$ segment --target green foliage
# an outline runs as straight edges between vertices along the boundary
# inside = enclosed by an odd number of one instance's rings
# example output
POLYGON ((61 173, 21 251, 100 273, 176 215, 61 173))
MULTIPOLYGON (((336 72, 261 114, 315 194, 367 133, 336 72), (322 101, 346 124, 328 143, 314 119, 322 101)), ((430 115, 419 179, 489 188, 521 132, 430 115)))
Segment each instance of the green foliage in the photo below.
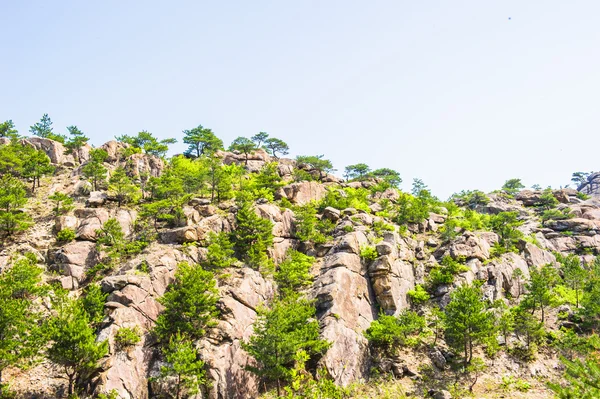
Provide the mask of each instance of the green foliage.
POLYGON ((205 333, 205 329, 213 325, 213 320, 217 314, 216 304, 218 300, 218 293, 212 272, 203 270, 199 265, 190 265, 186 262, 181 262, 178 266, 174 281, 170 285, 167 291, 159 301, 165 308, 156 321, 154 332, 162 343, 169 342, 169 338, 178 333, 184 334, 191 339, 200 339, 205 333))
POLYGON ((236 215, 236 227, 232 234, 232 239, 237 254, 255 268, 269 266, 269 260, 267 254, 267 249, 271 247, 273 243, 273 239, 272 230, 273 226, 272 222, 257 215, 247 195, 243 193, 238 198, 237 204, 238 208, 236 215))
POLYGON ((543 223, 550 220, 561 220, 570 219, 574 217, 574 216, 567 207, 564 209, 552 209, 546 210, 542 213, 542 217, 541 218, 543 223))
POLYGON ((344 177, 345 177, 347 181, 353 180, 360 181, 364 180, 369 177, 371 170, 369 166, 363 163, 351 165, 345 167, 344 173, 344 177))
POLYGON ((522 183, 520 179, 513 178, 506 181, 502 187, 502 191, 511 196, 513 196, 516 194, 525 187, 522 183))
POLYGON ((353 208, 367 212, 370 212, 369 205, 369 197, 370 193, 369 190, 362 188, 353 188, 347 187, 342 190, 338 189, 330 189, 320 203, 318 207, 321 211, 328 207, 332 207, 341 210, 348 208, 353 208))
MULTIPOLYGON (((208 177, 208 160, 204 159, 192 159, 181 156, 176 156, 171 158, 169 166, 166 172, 168 179, 166 180, 158 179, 159 185, 166 183, 176 187, 175 192, 190 194, 200 193, 205 187, 208 177)), ((158 187, 158 190, 154 189, 154 195, 164 199, 164 193, 168 193, 172 190, 164 190, 163 187, 158 187), (160 191, 162 195, 158 193, 160 191)), ((164 172, 161 179, 165 174, 164 172)))
POLYGON ((590 199, 591 197, 591 196, 586 194, 582 192, 577 192, 576 197, 579 199, 584 201, 590 199))
POLYGON ((37 136, 57 141, 64 144, 66 137, 62 135, 57 134, 53 133, 52 122, 48 114, 44 114, 39 122, 30 127, 30 133, 37 136))
POLYGON ((400 193, 400 197, 397 202, 398 204, 396 222, 400 225, 404 225, 410 223, 420 223, 429 217, 430 204, 428 196, 420 196, 416 197, 406 193, 400 193))
POLYGON ((487 309, 478 286, 462 285, 454 290, 451 294, 451 299, 445 310, 445 335, 446 341, 454 350, 463 352, 463 364, 465 369, 468 365, 473 357, 473 347, 478 344, 484 342, 494 332, 494 319, 492 314, 487 309))
POLYGON ((378 179, 382 179, 385 184, 390 187, 398 188, 402 181, 400 175, 397 171, 387 168, 382 168, 371 171, 371 175, 378 179))
POLYGON ((67 147, 69 153, 71 153, 75 150, 85 145, 90 139, 76 126, 72 125, 67 127, 70 136, 64 145, 67 147))
POLYGON ((261 148, 264 143, 265 143, 269 136, 269 134, 265 132, 260 132, 255 135, 251 137, 251 139, 255 144, 257 148, 261 148))
POLYGON ((547 385, 555 392, 557 398, 564 399, 592 399, 600 397, 600 362, 597 357, 592 356, 585 360, 578 359, 571 361, 565 358, 560 358, 566 368, 564 376, 566 383, 562 384, 556 383, 551 383, 547 385))
POLYGON ((295 367, 290 371, 291 377, 290 385, 285 387, 286 395, 281 397, 288 399, 298 399, 302 398, 307 399, 343 399, 349 396, 349 389, 340 387, 329 377, 316 373, 319 375, 318 379, 313 378, 310 372, 306 371, 306 362, 310 360, 310 356, 304 350, 300 349, 295 356, 295 367))
POLYGON ((165 139, 159 141, 153 134, 147 131, 141 131, 135 136, 124 135, 117 137, 117 140, 128 144, 134 147, 142 149, 145 153, 161 157, 165 156, 169 148, 168 145, 176 143, 176 139, 171 138, 165 139))
POLYGON ((210 158, 208 161, 208 181, 210 189, 211 202, 220 202, 224 200, 231 199, 234 195, 232 188, 233 180, 234 176, 239 175, 239 167, 233 164, 228 166, 222 165, 220 160, 217 158, 210 158))
POLYGON ((127 175, 123 167, 117 167, 110 177, 108 189, 110 194, 116 198, 118 203, 118 207, 125 203, 134 202, 141 197, 140 189, 137 187, 127 175))
POLYGON ((511 352, 522 359, 526 361, 532 360, 534 358, 538 343, 542 342, 545 334, 543 324, 523 306, 518 306, 511 309, 513 314, 514 326, 514 331, 521 341, 523 341, 525 346, 524 348, 516 347, 512 348, 511 352))
POLYGON ((466 207, 472 210, 479 206, 484 206, 488 204, 490 200, 488 196, 483 192, 479 190, 474 190, 472 191, 462 191, 458 193, 452 195, 451 200, 462 206, 466 207))
POLYGON ((47 198, 55 203, 53 209, 55 216, 58 216, 67 213, 73 209, 73 199, 69 196, 63 193, 59 192, 54 193, 47 198))
POLYGON ((378 254, 376 248, 372 246, 366 245, 361 247, 360 252, 360 256, 363 261, 367 263, 369 263, 375 260, 378 256, 378 254))
POLYGON ((541 269, 533 268, 530 269, 530 279, 526 285, 527 292, 524 299, 523 304, 524 307, 535 310, 539 309, 541 312, 541 321, 543 324, 545 317, 545 310, 548 305, 549 307, 552 297, 552 290, 559 280, 558 274, 555 268, 550 264, 546 264, 541 269))
POLYGON ((2 389, 2 372, 8 367, 21 367, 26 366, 37 357, 39 351, 45 342, 42 336, 42 331, 40 321, 42 316, 36 311, 35 299, 42 292, 41 281, 42 270, 35 265, 27 258, 21 258, 13 263, 12 267, 8 266, 0 275, 0 389, 2 389))
POLYGON ((86 179, 92 183, 93 190, 96 191, 99 189, 101 183, 105 182, 107 171, 103 164, 107 158, 108 154, 105 150, 101 149, 92 149, 90 152, 90 157, 88 161, 84 164, 81 170, 83 175, 86 179))
POLYGON ((264 308, 259 308, 257 319, 254 325, 254 333, 246 343, 241 346, 256 360, 257 366, 246 366, 249 370, 268 381, 274 381, 278 382, 291 380, 294 361, 299 350, 303 350, 311 357, 322 353, 329 347, 329 343, 321 339, 319 335, 319 324, 315 318, 315 309, 311 301, 293 295, 280 299, 276 299, 271 305, 270 309, 264 308))
POLYGON ((96 230, 97 239, 96 240, 97 245, 101 246, 110 247, 114 252, 119 253, 123 251, 125 244, 125 236, 121 226, 119 222, 114 218, 109 218, 103 225, 101 229, 96 230))
POLYGON ((395 231, 395 229, 394 225, 386 223, 382 220, 374 220, 372 226, 373 231, 378 237, 382 237, 386 231, 391 232, 395 231))
POLYGON ((245 137, 237 137, 231 144, 228 151, 237 151, 245 155, 245 163, 247 166, 249 155, 253 153, 257 148, 255 144, 252 140, 245 137))
POLYGON ((268 153, 274 157, 278 158, 277 152, 280 155, 287 155, 289 152, 289 147, 287 143, 280 139, 276 138, 268 138, 265 142, 265 147, 268 153))
POLYGON ((500 237, 500 245, 507 251, 518 252, 516 245, 523 236, 523 234, 516 228, 523 224, 523 221, 519 220, 517 212, 501 212, 490 217, 490 225, 492 229, 500 237))
POLYGON ((302 241, 309 241, 318 244, 323 244, 331 239, 330 235, 335 226, 330 220, 323 218, 319 219, 317 216, 317 211, 313 202, 302 206, 295 207, 294 210, 295 218, 296 236, 302 241))
POLYGON ((430 297, 426 290, 424 289, 422 285, 418 284, 416 284, 414 289, 408 291, 407 294, 411 301, 414 305, 418 305, 422 304, 426 302, 430 299, 430 297))
POLYGON ((31 224, 31 219, 26 213, 19 210, 27 201, 25 188, 23 183, 17 179, 5 173, 0 179, 0 230, 4 232, 6 236, 10 236, 17 232, 26 230, 31 224))
POLYGON ((259 173, 254 175, 250 187, 253 192, 253 197, 257 199, 262 196, 271 200, 274 198, 274 193, 281 187, 285 185, 278 172, 278 164, 273 162, 265 164, 259 173))
POLYGON ((76 239, 76 234, 74 230, 69 228, 64 228, 57 233, 56 237, 57 241, 63 243, 67 243, 72 241, 76 239))
POLYGON ((582 309, 580 313, 584 320, 587 327, 595 328, 599 325, 600 311, 600 257, 596 257, 590 268, 588 277, 584 283, 583 296, 581 301, 582 309))
POLYGON ((312 281, 312 277, 310 271, 314 261, 314 258, 294 250, 289 250, 285 260, 280 264, 278 269, 274 275, 274 279, 277 283, 280 291, 284 296, 298 291, 311 285, 312 281))
POLYGON ((36 187, 40 187, 40 178, 54 172, 54 167, 50 164, 50 160, 46 153, 41 150, 35 150, 28 153, 28 156, 23 161, 23 168, 22 173, 24 177, 32 179, 33 183, 32 188, 32 192, 34 192, 36 187))
POLYGON ((0 123, 0 137, 5 138, 7 138, 13 140, 17 139, 19 137, 18 132, 12 120, 7 120, 7 121, 0 123))
POLYGON ((564 282, 575 292, 575 305, 579 308, 580 293, 588 276, 588 271, 583 266, 580 259, 577 255, 570 254, 566 256, 559 254, 556 255, 557 261, 562 265, 561 269, 563 273, 564 282))
POLYGON ((172 393, 172 397, 179 399, 184 395, 188 397, 199 392, 201 386, 207 383, 204 367, 204 364, 193 344, 188 338, 178 332, 169 339, 168 344, 161 349, 167 365, 161 367, 160 374, 157 380, 165 380, 170 377, 174 377, 175 383, 175 392, 172 393))
POLYGON ((438 267, 434 267, 431 271, 429 277, 429 284, 434 287, 439 285, 446 284, 451 284, 455 281, 455 276, 461 273, 468 271, 470 269, 459 261, 464 261, 463 259, 457 260, 453 259, 452 257, 447 255, 443 258, 438 267))
POLYGON ((99 360, 108 354, 108 341, 96 342, 95 330, 90 326, 90 321, 87 313, 80 302, 69 299, 66 295, 59 295, 59 299, 54 301, 54 308, 57 314, 49 321, 49 330, 50 344, 47 354, 49 359, 62 368, 68 380, 68 395, 74 394, 75 382, 88 383, 92 374, 99 369, 99 360))
POLYGON ((576 172, 572 174, 572 176, 571 181, 576 184, 577 188, 578 187, 586 183, 587 183, 587 179, 589 175, 593 173, 594 172, 576 172))
POLYGON ((137 344, 141 341, 141 331, 138 325, 134 327, 123 327, 119 328, 114 337, 116 346, 118 350, 125 350, 137 344))
POLYGON ((296 160, 299 166, 318 172, 318 177, 321 181, 327 173, 333 173, 335 170, 330 160, 323 159, 323 155, 319 155, 315 156, 297 156, 296 160))
POLYGON ((197 127, 190 130, 183 130, 184 136, 183 142, 189 145, 185 153, 188 157, 199 157, 203 155, 211 155, 215 152, 223 149, 223 142, 213 133, 211 129, 205 128, 201 125, 198 125, 197 127))
POLYGON ((539 209, 549 210, 555 207, 559 204, 559 202, 555 197, 551 188, 548 188, 544 190, 542 194, 538 200, 535 204, 536 207, 541 208, 539 209))
POLYGON ((420 343, 420 335, 424 330, 426 326, 426 322, 425 318, 410 310, 404 310, 397 316, 381 314, 377 320, 373 321, 364 334, 371 344, 388 351, 393 350, 393 347, 397 345, 415 347, 420 343))
POLYGON ((104 393, 99 393, 97 399, 119 399, 119 396, 118 391, 117 391, 114 389, 112 390, 106 394, 104 393))
POLYGON ((203 264, 204 267, 209 270, 220 270, 234 265, 236 261, 234 255, 233 244, 231 243, 227 234, 222 232, 217 234, 213 232, 210 232, 208 238, 209 244, 207 248, 207 253, 206 260, 203 264))
POLYGON ((91 326, 97 328, 104 319, 104 308, 108 294, 103 292, 99 284, 93 283, 86 287, 80 300, 82 306, 88 317, 91 326))

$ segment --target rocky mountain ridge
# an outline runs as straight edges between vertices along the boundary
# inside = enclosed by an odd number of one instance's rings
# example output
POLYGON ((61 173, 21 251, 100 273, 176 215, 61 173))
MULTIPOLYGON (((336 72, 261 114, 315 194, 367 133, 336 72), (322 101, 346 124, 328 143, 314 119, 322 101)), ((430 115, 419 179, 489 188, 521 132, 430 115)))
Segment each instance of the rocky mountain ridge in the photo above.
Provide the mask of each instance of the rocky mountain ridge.
MULTIPOLYGON (((584 199, 576 189, 553 190, 557 211, 570 213, 575 217, 540 222, 540 215, 531 208, 540 201, 543 191, 522 190, 512 198, 499 194, 490 194, 488 203, 475 205, 474 210, 485 215, 516 211, 522 223, 518 228, 526 239, 519 240, 518 251, 495 256, 493 249, 501 239, 494 231, 471 231, 458 229, 451 239, 445 241, 440 235, 449 217, 448 209, 442 207, 417 223, 409 223, 403 228, 381 212, 390 204, 397 204, 400 199, 397 189, 391 188, 370 194, 369 209, 325 207, 317 216, 332 223, 332 240, 316 244, 302 241, 297 234, 297 220, 293 210, 280 204, 303 205, 323 200, 331 190, 370 188, 378 183, 374 180, 345 182, 329 174, 318 181, 293 181, 294 170, 303 166, 290 159, 276 159, 259 149, 249 156, 223 151, 216 154, 225 165, 236 164, 255 174, 271 162, 277 162, 277 172, 286 184, 275 192, 275 201, 258 200, 254 209, 259 216, 272 222, 274 242, 268 253, 275 263, 282 262, 291 247, 316 258, 312 271, 314 280, 306 295, 315 301, 321 334, 332 345, 317 363, 337 384, 344 386, 371 379, 374 368, 400 379, 410 377, 410 387, 417 386, 422 379, 421 364, 429 364, 435 375, 443 375, 453 356, 443 344, 431 349, 392 359, 377 358, 364 333, 381 313, 395 315, 412 306, 409 292, 419 285, 425 285, 429 275, 446 256, 463 261, 467 270, 458 273, 455 283, 438 286, 431 299, 443 307, 448 303, 454 286, 481 281, 484 297, 492 301, 523 295, 523 282, 514 276, 519 269, 524 281, 529 280, 530 270, 548 264, 558 265, 555 254, 577 254, 584 263, 592 263, 600 250, 600 198, 584 199), (364 247, 375 248, 375 258, 366 260, 362 253, 364 247), (383 224, 393 228, 376 232, 383 224)), ((109 342, 110 350, 92 384, 94 393, 116 391, 122 399, 159 397, 149 378, 157 375, 162 361, 156 352, 154 339, 150 332, 163 307, 157 300, 166 292, 180 262, 198 263, 207 256, 205 244, 209 233, 232 232, 236 227, 236 204, 230 200, 215 203, 206 198, 194 197, 183 206, 184 222, 176 227, 162 227, 158 233, 158 240, 120 265, 100 281, 101 290, 108 294, 98 340, 109 342), (115 335, 119 328, 137 326, 142 330, 141 342, 125 353, 116 348, 115 335)), ((114 198, 105 191, 93 191, 81 173, 82 165, 89 160, 89 145, 70 155, 59 142, 36 137, 24 139, 23 143, 44 151, 58 170, 47 180, 25 207, 36 223, 28 232, 3 242, 0 254, 0 270, 4 270, 16 254, 34 253, 40 265, 45 265, 47 281, 56 281, 77 295, 86 284, 86 273, 97 265, 101 257, 96 241, 98 232, 110 218, 116 219, 127 237, 134 237, 140 215, 135 206, 117 207, 114 198), (45 199, 57 191, 75 198, 75 207, 69 214, 54 217, 45 199), (57 244, 54 234, 65 229, 73 229, 76 239, 66 244, 57 244)), ((220 318, 218 322, 197 345, 205 362, 211 385, 204 394, 211 398, 257 398, 262 387, 260 380, 244 367, 254 362, 241 345, 251 337, 258 307, 272 300, 277 289, 271 278, 248 266, 226 269, 227 278, 218 280, 220 318)), ((17 391, 28 397, 51 397, 65 388, 54 365, 45 361, 26 371, 12 370, 7 376, 17 391)), ((136 152, 123 159, 122 151, 128 144, 110 141, 100 147, 108 153, 105 163, 109 173, 121 165, 132 179, 161 175, 167 166, 160 157, 136 152)), ((526 364, 505 357, 490 378, 500 384, 501 375, 509 370, 525 378, 550 378, 558 375, 560 367, 556 353, 541 354, 537 362, 526 364)), ((585 193, 596 194, 596 177, 592 177, 589 184, 580 187, 585 193)), ((535 397, 552 397, 548 390, 538 384, 535 397)), ((549 329, 557 331, 561 323, 555 319, 549 329)))

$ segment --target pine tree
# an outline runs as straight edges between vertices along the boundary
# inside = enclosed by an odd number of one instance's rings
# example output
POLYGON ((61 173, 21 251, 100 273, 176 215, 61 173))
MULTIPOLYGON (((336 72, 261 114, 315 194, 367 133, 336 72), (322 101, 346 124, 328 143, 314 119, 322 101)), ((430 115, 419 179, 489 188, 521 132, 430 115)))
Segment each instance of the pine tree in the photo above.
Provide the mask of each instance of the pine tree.
POLYGON ((0 177, 0 229, 4 231, 7 236, 10 236, 16 232, 26 230, 31 224, 31 218, 24 212, 19 210, 27 201, 25 188, 23 182, 7 174, 0 177))
POLYGON ((597 357, 593 356, 584 361, 577 359, 572 361, 562 357, 560 361, 565 365, 566 369, 564 377, 566 380, 566 384, 550 383, 549 386, 556 394, 558 399, 595 399, 600 397, 600 363, 597 357))
POLYGON ((576 301, 576 307, 579 308, 580 302, 581 291, 587 281, 588 271, 583 266, 580 259, 577 255, 571 254, 566 256, 557 256, 557 260, 561 263, 562 267, 561 269, 563 273, 565 283, 575 291, 576 301))
POLYGON ((127 175, 123 167, 119 167, 113 171, 113 172, 109 179, 109 184, 108 188, 109 192, 116 197, 119 208, 124 203, 135 201, 140 195, 140 190, 127 175))
POLYGON ((281 155, 287 155, 289 152, 289 147, 287 143, 280 139, 274 138, 268 138, 265 142, 265 146, 268 153, 277 159, 278 157, 277 152, 281 155))
POLYGON ((7 120, 7 121, 0 123, 0 137, 3 138, 7 138, 12 140, 16 140, 19 137, 18 132, 12 120, 7 120))
POLYGON ((108 154, 105 150, 101 149, 94 149, 90 151, 90 157, 88 161, 83 165, 82 169, 82 173, 84 177, 91 181, 93 190, 96 191, 99 189, 101 183, 105 182, 107 170, 102 163, 108 158, 108 154))
POLYGON ((252 266, 257 267, 265 266, 268 262, 267 249, 273 245, 272 224, 269 220, 264 219, 257 215, 252 206, 250 199, 245 193, 241 193, 237 200, 238 209, 236 215, 236 227, 232 234, 232 238, 237 254, 252 266))
POLYGON ((0 274, 0 393, 3 385, 2 374, 7 367, 17 367, 24 366, 38 355, 40 349, 45 343, 40 325, 41 315, 36 309, 34 301, 38 295, 42 292, 41 281, 42 270, 26 258, 19 259, 10 267, 0 274))
POLYGON ((159 301, 165 308, 156 321, 154 332, 161 342, 165 343, 169 342, 170 337, 177 333, 183 334, 194 340, 202 337, 205 333, 205 329, 214 324, 214 319, 217 314, 216 304, 218 300, 218 294, 213 274, 204 270, 198 265, 190 265, 186 262, 182 262, 178 266, 174 281, 169 287, 167 291, 159 301))
POLYGON ((151 133, 145 130, 140 132, 135 136, 124 135, 117 137, 117 140, 129 144, 133 147, 142 149, 145 153, 161 157, 165 156, 169 148, 168 144, 173 144, 177 142, 175 138, 170 138, 159 140, 151 133))
POLYGON ((260 132, 255 135, 251 137, 251 139, 255 144, 257 148, 261 148, 263 143, 265 143, 269 136, 268 133, 264 132, 260 132))
POLYGON ((217 234, 213 232, 210 232, 208 238, 209 246, 208 244, 206 259, 203 263, 204 267, 209 270, 219 270, 233 266, 236 261, 234 255, 233 244, 231 243, 227 234, 222 232, 217 234))
POLYGON ((275 273, 274 278, 278 285, 279 290, 285 295, 298 291, 309 286, 312 282, 312 277, 310 273, 311 268, 314 262, 314 258, 294 250, 289 250, 285 260, 280 264, 277 272, 275 273))
POLYGON ((358 164, 350 165, 345 168, 344 175, 347 181, 353 180, 357 180, 359 181, 363 180, 369 175, 370 171, 370 167, 362 162, 358 164))
POLYGON ((545 309, 550 304, 552 289, 556 284, 559 278, 556 269, 550 264, 546 264, 541 269, 533 268, 530 269, 530 279, 526 285, 527 292, 523 304, 527 308, 531 309, 534 311, 539 308, 541 312, 541 322, 545 322, 545 309))
POLYGON ((30 127, 30 133, 37 136, 44 138, 50 139, 64 144, 66 137, 63 135, 53 133, 52 122, 48 114, 44 114, 39 122, 30 127))
POLYGON ((73 205, 73 198, 63 193, 59 192, 55 192, 55 193, 49 196, 48 199, 55 202, 55 206, 53 208, 56 217, 57 216, 68 212, 73 208, 72 203, 73 205))
POLYGON ((32 192, 34 192, 36 187, 40 187, 40 178, 54 172, 54 167, 50 164, 50 160, 46 153, 40 150, 34 150, 24 159, 23 166, 23 176, 32 179, 33 183, 32 188, 32 192))
POLYGON ((473 347, 488 338, 494 332, 494 322, 492 314, 487 310, 484 302, 481 297, 480 287, 464 285, 457 288, 451 295, 451 299, 445 310, 445 335, 447 343, 456 350, 463 352, 463 363, 465 370, 471 361, 473 354, 473 347))
POLYGON ((184 136, 183 142, 189 146, 185 153, 186 156, 195 157, 199 157, 203 155, 211 155, 215 152, 223 149, 223 143, 210 129, 204 128, 201 124, 199 126, 190 130, 183 130, 184 136))
POLYGON ((245 155, 245 165, 248 165, 249 155, 253 153, 257 148, 253 141, 245 137, 237 137, 231 144, 228 151, 239 151, 245 155))
POLYGON ((84 146, 90 139, 76 126, 72 125, 67 127, 70 136, 65 145, 68 149, 69 153, 71 153, 75 150, 84 146))
POLYGON ((275 300, 269 309, 261 307, 258 311, 258 316, 254 326, 254 332, 249 341, 241 346, 259 363, 256 367, 252 366, 246 368, 268 381, 277 382, 278 394, 281 394, 281 383, 290 380, 296 353, 300 350, 304 350, 311 356, 323 353, 329 346, 328 342, 320 338, 318 321, 314 318, 315 314, 315 309, 311 301, 293 295, 282 299, 275 300))
POLYGON ((179 399, 183 397, 182 395, 193 395, 199 392, 201 386, 207 383, 204 367, 204 364, 199 355, 192 342, 178 331, 175 335, 171 336, 167 344, 162 348, 162 352, 165 358, 167 364, 161 367, 160 371, 159 380, 163 380, 171 377, 175 377, 175 398, 179 399))
POLYGON ((108 341, 96 342, 95 330, 90 326, 90 321, 88 315, 80 302, 70 299, 64 294, 60 294, 54 304, 57 313, 49 322, 49 332, 51 343, 48 349, 48 358, 57 365, 61 366, 68 382, 68 395, 70 396, 75 393, 76 385, 88 384, 92 374, 98 370, 100 359, 108 354, 108 341))

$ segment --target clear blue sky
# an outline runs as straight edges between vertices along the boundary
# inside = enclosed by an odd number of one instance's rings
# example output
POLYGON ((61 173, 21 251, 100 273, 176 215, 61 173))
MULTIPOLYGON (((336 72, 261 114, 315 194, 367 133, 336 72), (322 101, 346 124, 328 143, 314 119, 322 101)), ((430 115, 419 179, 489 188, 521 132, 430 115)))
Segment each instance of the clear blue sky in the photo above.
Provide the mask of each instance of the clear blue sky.
POLYGON ((65 133, 67 125, 76 124, 98 145, 115 136, 147 130, 160 137, 181 137, 181 131, 201 124, 210 128, 227 143, 238 136, 250 136, 262 130, 289 143, 293 155, 325 154, 341 173, 346 165, 363 161, 374 168, 389 167, 400 171, 407 189, 415 176, 421 178, 442 198, 462 189, 494 190, 508 178, 520 177, 526 185, 566 185, 573 171, 599 170, 600 126, 600 2, 594 0, 480 1, 361 1, 343 0, 309 1, 10 1, 0 1, 1 94, 0 120, 13 119, 22 135, 46 112, 53 118, 56 133, 65 133))

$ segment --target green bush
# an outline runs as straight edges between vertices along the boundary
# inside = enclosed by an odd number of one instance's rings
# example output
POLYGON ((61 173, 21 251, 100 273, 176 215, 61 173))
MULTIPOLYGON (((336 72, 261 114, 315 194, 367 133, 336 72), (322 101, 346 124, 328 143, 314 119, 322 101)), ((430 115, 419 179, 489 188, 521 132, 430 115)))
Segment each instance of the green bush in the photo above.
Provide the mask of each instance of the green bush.
POLYGON ((67 243, 72 241, 75 240, 76 235, 75 231, 69 228, 65 228, 63 229, 57 233, 56 237, 57 241, 63 243, 67 243))
POLYGON ((455 276, 463 272, 469 271, 468 267, 460 262, 464 259, 455 260, 450 256, 445 256, 440 263, 440 266, 433 268, 430 274, 429 279, 430 284, 434 287, 439 285, 446 284, 451 284, 455 281, 455 276))
POLYGON ((371 344, 389 350, 395 345, 416 346, 420 343, 420 335, 424 330, 426 326, 426 322, 425 318, 410 310, 405 310, 396 316, 381 314, 377 320, 373 321, 364 334, 371 344))
POLYGON ((140 327, 136 326, 132 328, 124 327, 120 328, 115 335, 115 344, 118 350, 124 350, 130 347, 134 346, 141 341, 141 332, 140 327))
POLYGON ((409 290, 407 293, 408 297, 410 298, 412 303, 416 305, 422 304, 430 299, 430 297, 426 290, 419 284, 417 284, 413 290, 409 290))
POLYGON ((378 255, 377 251, 375 247, 364 245, 360 250, 360 256, 364 262, 371 262, 375 260, 378 256, 378 255))
POLYGON ((347 187, 342 190, 338 189, 332 189, 328 191, 326 195, 320 203, 318 208, 321 211, 328 207, 332 207, 341 210, 348 208, 353 208, 365 211, 366 212, 370 212, 369 203, 368 199, 370 194, 369 190, 362 188, 353 188, 347 187))

